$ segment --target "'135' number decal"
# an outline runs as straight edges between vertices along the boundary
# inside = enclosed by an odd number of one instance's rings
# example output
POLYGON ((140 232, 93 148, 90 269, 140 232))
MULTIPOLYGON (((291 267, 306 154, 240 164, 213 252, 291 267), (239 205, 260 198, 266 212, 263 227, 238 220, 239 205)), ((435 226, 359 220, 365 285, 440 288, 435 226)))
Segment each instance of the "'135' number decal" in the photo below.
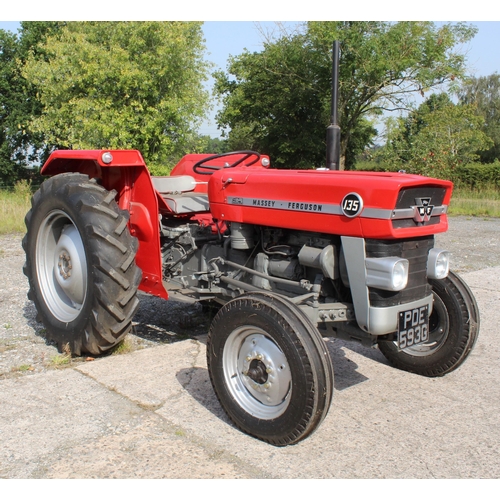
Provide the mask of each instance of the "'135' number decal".
POLYGON ((354 217, 360 214, 363 207, 363 201, 361 197, 356 193, 348 193, 343 199, 341 204, 341 208, 344 215, 348 217, 354 217))

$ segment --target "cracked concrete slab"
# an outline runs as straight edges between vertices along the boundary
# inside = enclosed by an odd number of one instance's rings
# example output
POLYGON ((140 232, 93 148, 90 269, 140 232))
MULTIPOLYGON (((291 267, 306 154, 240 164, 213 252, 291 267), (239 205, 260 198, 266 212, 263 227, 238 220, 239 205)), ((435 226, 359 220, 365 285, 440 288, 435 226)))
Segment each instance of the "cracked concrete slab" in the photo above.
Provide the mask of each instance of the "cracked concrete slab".
POLYGON ((206 366, 204 338, 138 352, 118 359, 107 359, 77 369, 143 407, 157 403, 154 411, 168 422, 204 439, 274 478, 459 478, 498 477, 500 470, 500 454, 496 445, 500 440, 500 427, 496 424, 500 406, 500 389, 498 385, 498 341, 495 336, 498 313, 492 306, 500 300, 500 293, 494 286, 500 279, 500 267, 471 273, 465 277, 473 287, 482 315, 482 328, 476 348, 462 367, 443 378, 426 378, 391 368, 379 351, 336 340, 327 341, 335 371, 335 391, 332 407, 321 427, 308 439, 292 447, 278 448, 265 444, 240 432, 227 419, 212 390, 206 366))
POLYGON ((500 321, 500 266, 462 275, 474 291, 481 313, 481 329, 477 345, 463 366, 445 377, 430 379, 391 368, 379 351, 337 340, 326 341, 335 369, 335 390, 331 410, 321 426, 312 436, 294 446, 277 448, 247 436, 235 428, 224 414, 211 387, 205 359, 205 336, 101 359, 73 368, 0 381, 0 477, 32 478, 75 477, 88 478, 125 477, 142 478, 498 478, 500 474, 500 427, 498 421, 500 406, 498 325, 500 321))
POLYGON ((230 478, 242 478, 259 477, 259 473, 240 463, 233 457, 187 436, 185 430, 174 426, 165 419, 76 370, 63 370, 21 379, 3 381, 0 396, 0 478, 230 478))

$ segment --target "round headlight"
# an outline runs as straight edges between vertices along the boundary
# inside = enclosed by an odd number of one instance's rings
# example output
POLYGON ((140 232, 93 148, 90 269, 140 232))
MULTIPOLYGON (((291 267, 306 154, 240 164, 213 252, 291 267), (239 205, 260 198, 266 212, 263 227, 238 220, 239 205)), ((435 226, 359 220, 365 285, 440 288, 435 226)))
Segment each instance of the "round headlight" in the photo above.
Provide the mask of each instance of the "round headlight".
POLYGON ((400 261, 396 262, 393 269, 392 276, 392 284, 394 290, 400 290, 406 287, 407 282, 408 278, 408 262, 400 260, 400 261))
POLYGON ((449 256, 448 252, 441 252, 436 260, 435 272, 438 279, 441 279, 447 276, 449 271, 449 256))
POLYGON ((429 251, 427 266, 427 277, 434 279, 442 279, 446 277, 449 272, 450 262, 449 253, 448 251, 434 248, 429 251))

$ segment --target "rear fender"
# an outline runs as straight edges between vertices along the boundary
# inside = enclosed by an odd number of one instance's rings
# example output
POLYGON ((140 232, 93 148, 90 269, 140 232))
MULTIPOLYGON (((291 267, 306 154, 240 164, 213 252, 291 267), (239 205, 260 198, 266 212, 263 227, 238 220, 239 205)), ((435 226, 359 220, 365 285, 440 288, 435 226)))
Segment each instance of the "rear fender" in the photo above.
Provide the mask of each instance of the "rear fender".
POLYGON ((142 271, 142 278, 139 289, 147 293, 167 299, 168 295, 162 284, 162 265, 160 248, 159 225, 159 214, 157 194, 152 183, 150 174, 140 152, 135 150, 58 150, 53 152, 41 170, 42 175, 51 176, 67 172, 77 172, 86 174, 91 178, 96 178, 108 190, 117 190, 116 200, 120 208, 129 211, 130 217, 128 225, 132 235, 138 238, 140 244, 136 257, 136 262, 142 271))

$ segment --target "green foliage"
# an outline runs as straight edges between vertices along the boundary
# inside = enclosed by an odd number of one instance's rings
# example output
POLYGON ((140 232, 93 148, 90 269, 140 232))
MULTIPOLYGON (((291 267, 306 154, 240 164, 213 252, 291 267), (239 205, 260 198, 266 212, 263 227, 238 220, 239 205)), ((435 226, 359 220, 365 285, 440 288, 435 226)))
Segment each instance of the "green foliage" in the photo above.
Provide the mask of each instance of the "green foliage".
POLYGON ((318 155, 318 137, 320 144, 326 133, 326 127, 321 116, 322 104, 320 96, 311 84, 316 78, 306 50, 304 50, 304 37, 295 36, 290 38, 283 38, 274 43, 266 44, 265 49, 262 53, 245 53, 230 60, 229 73, 235 76, 235 81, 221 72, 216 73, 216 93, 223 98, 224 109, 216 116, 220 126, 230 130, 228 137, 228 145, 231 150, 253 149, 271 155, 274 166, 293 168, 307 168, 320 163, 325 153, 318 155))
POLYGON ((29 54, 37 54, 43 58, 43 54, 38 48, 49 33, 57 31, 62 23, 50 22, 23 22, 18 35, 0 29, 0 183, 9 185, 13 185, 17 180, 30 177, 32 173, 26 167, 44 160, 48 153, 41 134, 30 132, 26 126, 33 116, 38 115, 41 111, 41 107, 36 97, 36 90, 32 84, 23 77, 20 71, 20 66, 26 59, 29 54))
POLYGON ((12 141, 10 137, 12 133, 12 119, 11 115, 15 106, 14 81, 14 71, 16 52, 15 46, 16 40, 16 36, 0 29, 0 122, 1 126, 0 131, 0 178, 3 183, 7 182, 13 177, 15 177, 15 164, 11 159, 13 152, 12 141))
MULTIPOLYGON (((454 169, 448 179, 454 182, 456 188, 461 189, 483 191, 493 190, 500 191, 500 161, 496 160, 495 162, 488 164, 472 163, 461 165, 454 169)), ((375 161, 360 161, 356 163, 356 170, 361 171, 369 171, 382 172, 397 171, 401 169, 405 170, 406 164, 386 163, 379 158, 375 161)))
POLYGON ((152 176, 168 176, 183 155, 193 153, 204 154, 220 154, 228 151, 226 141, 217 138, 213 138, 207 135, 192 134, 185 143, 182 152, 170 156, 161 162, 148 163, 148 168, 152 176))
POLYGON ((491 163, 486 164, 474 163, 459 166, 454 173, 453 180, 459 187, 466 187, 472 189, 495 189, 500 190, 500 162, 498 159, 491 163))
POLYGON ((207 67, 203 59, 204 47, 200 22, 69 22, 54 35, 48 37, 42 48, 45 55, 31 54, 23 68, 23 76, 38 87, 38 97, 44 111, 30 122, 30 130, 44 135, 45 139, 52 147, 76 149, 127 148, 140 150, 148 163, 162 161, 172 155, 180 153, 198 119, 204 115, 209 95, 202 87, 207 67))
POLYGON ((232 151, 228 149, 227 141, 219 138, 213 138, 209 136, 205 135, 200 137, 200 145, 196 152, 199 153, 215 154, 219 154, 232 151))
POLYGON ((411 94, 418 92, 423 93, 436 86, 461 76, 464 71, 464 57, 454 51, 456 45, 471 40, 476 29, 465 24, 445 24, 438 28, 430 22, 308 22, 301 32, 283 35, 275 41, 268 41, 260 53, 245 52, 229 61, 228 74, 216 73, 216 93, 223 101, 223 110, 217 115, 218 122, 227 135, 230 149, 256 149, 271 155, 275 166, 293 168, 319 166, 324 163, 326 128, 330 120, 331 66, 331 49, 334 39, 341 42, 339 113, 341 131, 341 159, 347 168, 354 164, 354 159, 373 138, 376 132, 369 119, 385 110, 408 108, 411 94))
POLYGON ((227 148, 227 141, 217 138, 212 138, 211 136, 207 135, 192 134, 184 146, 184 152, 181 154, 189 154, 193 153, 200 154, 220 154, 229 151, 227 148))
POLYGON ((500 160, 500 75, 496 73, 488 76, 476 78, 470 78, 462 87, 458 92, 460 103, 474 105, 477 115, 482 117, 484 121, 482 128, 483 132, 492 140, 493 144, 489 149, 479 151, 480 161, 483 163, 490 163, 496 160, 500 160))
POLYGON ((455 105, 445 93, 433 95, 405 118, 400 118, 388 125, 388 140, 385 148, 379 153, 386 162, 395 170, 402 168, 408 172, 446 179, 453 179, 455 170, 460 166, 469 164, 478 158, 477 151, 488 148, 492 143, 481 130, 482 118, 477 115, 472 105, 455 105))

